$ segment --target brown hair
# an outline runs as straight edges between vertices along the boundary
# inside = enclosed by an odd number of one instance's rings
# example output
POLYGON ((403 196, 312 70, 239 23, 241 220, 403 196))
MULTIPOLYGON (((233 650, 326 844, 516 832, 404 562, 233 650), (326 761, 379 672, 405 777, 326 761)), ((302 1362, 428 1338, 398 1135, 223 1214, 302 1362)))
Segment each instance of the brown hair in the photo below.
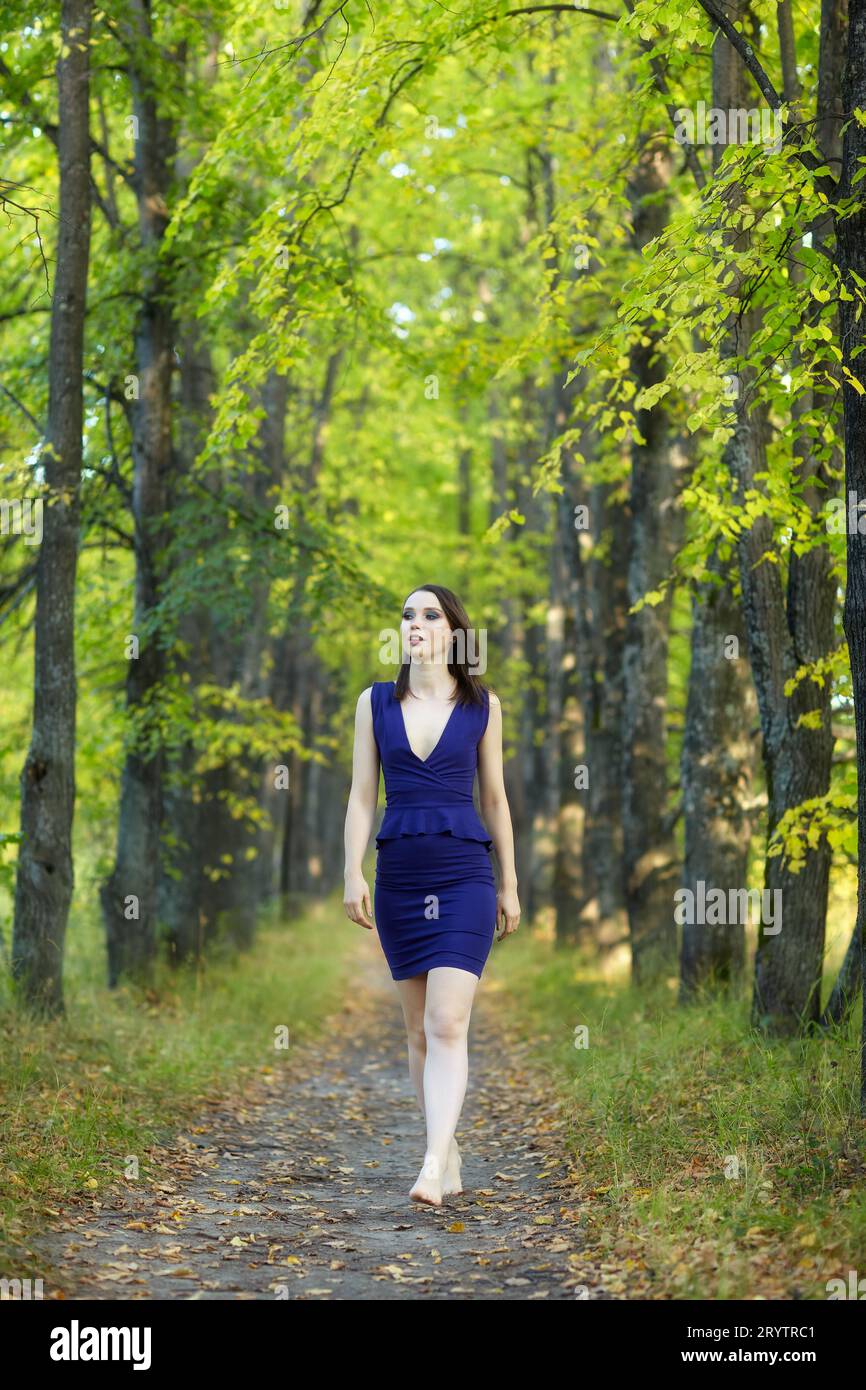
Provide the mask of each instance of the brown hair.
MULTIPOLYGON (((471 626, 465 608, 451 589, 434 583, 417 584, 411 592, 430 591, 437 596, 444 615, 452 631, 462 630, 467 635, 463 645, 463 659, 459 661, 455 658, 453 638, 447 666, 449 671, 457 682, 456 703, 483 705, 485 697, 483 692, 491 690, 480 677, 470 672, 467 664, 469 653, 468 634, 471 626)), ((395 696, 400 701, 409 691, 409 661, 403 659, 395 684, 395 696)), ((474 652, 476 662, 478 653, 474 652)))

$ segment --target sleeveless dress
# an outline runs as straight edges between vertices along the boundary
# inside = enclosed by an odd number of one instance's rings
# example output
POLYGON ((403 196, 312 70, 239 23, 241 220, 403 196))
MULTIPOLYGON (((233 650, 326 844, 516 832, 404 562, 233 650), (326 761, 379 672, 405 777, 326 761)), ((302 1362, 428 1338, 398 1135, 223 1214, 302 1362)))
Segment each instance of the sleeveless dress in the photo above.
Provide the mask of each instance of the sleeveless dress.
POLYGON ((386 810, 376 838, 377 854, 373 917, 393 980, 403 980, 440 966, 459 967, 480 977, 493 942, 496 913, 496 886, 490 858, 493 843, 474 808, 473 787, 478 761, 477 747, 489 720, 489 701, 485 690, 483 706, 454 704, 444 731, 430 755, 423 761, 412 751, 394 681, 378 681, 371 688, 373 727, 385 780, 386 810))

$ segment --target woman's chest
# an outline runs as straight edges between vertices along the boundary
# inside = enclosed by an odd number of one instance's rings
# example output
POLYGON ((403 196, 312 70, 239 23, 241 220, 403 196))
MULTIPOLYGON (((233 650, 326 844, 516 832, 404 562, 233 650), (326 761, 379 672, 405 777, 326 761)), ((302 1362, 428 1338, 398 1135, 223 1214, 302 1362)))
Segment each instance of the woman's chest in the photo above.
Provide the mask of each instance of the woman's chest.
POLYGON ((421 761, 426 761, 439 745, 455 714, 455 707, 452 702, 429 700, 418 702, 411 700, 396 703, 398 716, 401 720, 409 748, 421 761))

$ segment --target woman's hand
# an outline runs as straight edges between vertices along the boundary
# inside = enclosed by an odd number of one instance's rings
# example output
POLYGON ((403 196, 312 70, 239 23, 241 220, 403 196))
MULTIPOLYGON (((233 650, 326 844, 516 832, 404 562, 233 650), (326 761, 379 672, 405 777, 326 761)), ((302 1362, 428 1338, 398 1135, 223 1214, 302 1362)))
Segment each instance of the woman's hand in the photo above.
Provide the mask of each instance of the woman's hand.
POLYGON ((347 914, 351 920, 372 930, 374 926, 372 919, 372 907, 369 886, 361 874, 346 878, 343 903, 347 914))
POLYGON ((502 889, 497 892, 496 924, 497 930, 497 940, 501 940, 506 936, 517 930, 521 914, 520 906, 516 889, 502 889))

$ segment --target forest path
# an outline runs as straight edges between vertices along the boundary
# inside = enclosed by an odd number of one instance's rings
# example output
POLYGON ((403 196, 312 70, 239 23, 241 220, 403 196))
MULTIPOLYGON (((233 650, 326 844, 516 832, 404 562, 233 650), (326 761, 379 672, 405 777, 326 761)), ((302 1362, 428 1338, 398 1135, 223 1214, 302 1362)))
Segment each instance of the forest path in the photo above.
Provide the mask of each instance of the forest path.
POLYGON ((440 1209, 412 1202, 407 1195, 424 1159, 423 1123, 408 1076, 405 1037, 399 1001, 375 940, 365 932, 357 945, 357 986, 317 1039, 291 1045, 289 1057, 270 1073, 257 1073, 242 1097, 211 1105, 198 1122, 148 1152, 166 1175, 149 1186, 124 1183, 115 1192, 66 1209, 52 1231, 28 1242, 56 1277, 45 1279, 45 1297, 115 1299, 541 1299, 610 1298, 597 1265, 582 1258, 581 1210, 562 1137, 565 1122, 551 1093, 550 1078, 528 1061, 528 1047, 512 1041, 493 985, 484 978, 476 996, 470 1030, 470 1082, 457 1133, 463 1159, 463 1195, 446 1197, 440 1209))

